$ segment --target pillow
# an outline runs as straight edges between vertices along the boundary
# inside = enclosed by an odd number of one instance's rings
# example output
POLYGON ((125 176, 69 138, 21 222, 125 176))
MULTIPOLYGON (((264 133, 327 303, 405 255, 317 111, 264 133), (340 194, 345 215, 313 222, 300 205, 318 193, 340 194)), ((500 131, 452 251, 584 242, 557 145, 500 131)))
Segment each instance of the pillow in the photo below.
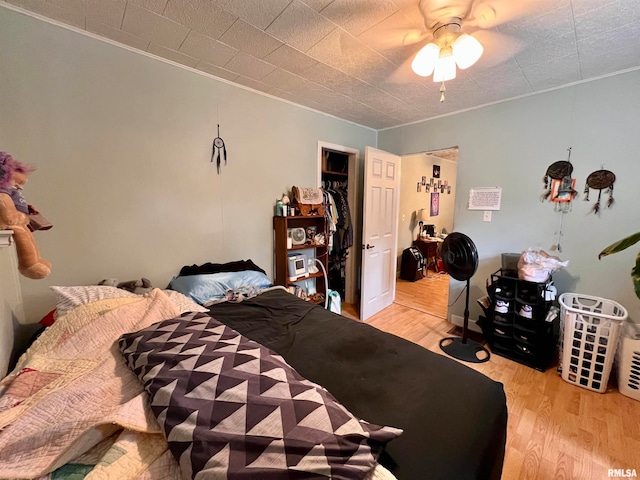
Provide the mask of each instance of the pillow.
POLYGON ((156 323, 135 333, 123 334, 118 342, 128 367, 136 374, 150 395, 151 408, 163 430, 171 451, 180 465, 184 478, 256 478, 273 479, 328 478, 363 479, 375 466, 385 443, 401 435, 402 430, 391 427, 373 425, 355 417, 322 387, 303 378, 277 354, 203 313, 194 313, 156 323))
POLYGON ((176 276, 171 281, 168 288, 180 292, 189 297, 199 304, 203 305, 224 299, 229 291, 234 291, 243 290, 249 293, 272 286, 271 280, 263 273, 251 270, 236 272, 224 272, 213 274, 203 274, 184 276, 176 276))
MULTIPOLYGON (((96 301, 113 298, 139 297, 141 296, 125 290, 111 286, 97 285, 90 285, 88 286, 50 286, 51 290, 55 293, 56 299, 56 316, 61 316, 73 308, 96 301)), ((208 310, 190 299, 184 295, 176 291, 164 290, 164 292, 178 309, 180 313, 191 312, 208 312, 208 310)))
POLYGON ((133 293, 111 286, 92 285, 88 286, 50 286, 51 290, 55 293, 57 316, 63 315, 74 308, 95 301, 112 298, 133 297, 139 296, 133 293))
POLYGON ((183 266, 179 273, 179 275, 183 276, 201 274, 211 274, 225 272, 235 272, 247 270, 252 270, 267 274, 264 270, 258 266, 250 259, 246 261, 242 260, 230 262, 222 264, 216 263, 210 263, 210 262, 200 265, 183 266))

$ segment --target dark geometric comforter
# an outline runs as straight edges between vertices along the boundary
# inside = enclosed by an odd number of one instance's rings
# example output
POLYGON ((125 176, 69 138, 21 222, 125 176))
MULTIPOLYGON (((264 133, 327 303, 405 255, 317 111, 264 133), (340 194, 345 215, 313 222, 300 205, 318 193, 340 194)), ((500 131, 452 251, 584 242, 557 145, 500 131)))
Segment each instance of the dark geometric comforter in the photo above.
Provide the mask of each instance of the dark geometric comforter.
POLYGON ((251 339, 278 353, 303 377, 324 387, 355 416, 380 425, 391 425, 404 430, 400 437, 388 443, 379 461, 402 480, 500 479, 505 448, 507 415, 506 398, 501 384, 457 362, 398 337, 356 321, 350 320, 303 301, 281 290, 274 290, 237 304, 223 303, 211 306, 210 315, 251 339))
POLYGON ((212 479, 340 479, 349 480, 362 479, 376 464, 376 460, 384 445, 401 434, 401 430, 371 424, 356 418, 341 405, 323 388, 303 378, 278 355, 205 314, 193 313, 156 323, 138 332, 122 335, 119 344, 126 362, 142 382, 150 396, 152 410, 163 429, 171 451, 178 462, 185 478, 212 479))

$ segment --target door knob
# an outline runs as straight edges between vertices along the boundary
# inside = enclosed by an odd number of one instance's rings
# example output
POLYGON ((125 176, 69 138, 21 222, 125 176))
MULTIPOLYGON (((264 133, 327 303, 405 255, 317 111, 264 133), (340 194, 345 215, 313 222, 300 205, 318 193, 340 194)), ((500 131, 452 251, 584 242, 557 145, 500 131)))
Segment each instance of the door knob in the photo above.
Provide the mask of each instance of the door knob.
POLYGON ((375 248, 375 246, 373 245, 367 244, 366 247, 363 248, 370 249, 375 248))

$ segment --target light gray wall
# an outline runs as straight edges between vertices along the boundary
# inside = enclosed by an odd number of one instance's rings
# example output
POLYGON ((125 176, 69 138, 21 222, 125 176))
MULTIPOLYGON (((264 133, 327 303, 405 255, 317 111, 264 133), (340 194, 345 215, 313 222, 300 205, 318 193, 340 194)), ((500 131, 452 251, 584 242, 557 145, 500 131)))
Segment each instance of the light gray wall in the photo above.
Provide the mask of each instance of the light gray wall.
MULTIPOLYGON (((567 147, 573 147, 571 159, 580 194, 570 213, 564 215, 561 259, 570 261, 569 267, 553 277, 561 292, 576 292, 616 300, 626 307, 636 322, 640 322, 640 303, 633 290, 630 274, 639 246, 600 260, 597 255, 605 246, 640 229, 640 162, 639 158, 640 146, 640 70, 411 125, 379 132, 379 148, 398 154, 439 149, 458 144, 459 149, 454 228, 472 238, 479 251, 480 266, 472 280, 470 318, 477 318, 481 311, 474 300, 485 294, 485 280, 500 267, 500 253, 518 252, 529 247, 540 248, 552 253, 550 247, 557 242, 562 214, 555 213, 552 203, 539 201, 544 189, 542 179, 549 164, 567 158, 567 147), (582 193, 587 175, 603 166, 617 175, 614 194, 616 202, 611 209, 604 208, 600 216, 588 213, 598 195, 592 190, 588 204, 582 193), (502 186, 502 209, 493 213, 492 223, 482 222, 483 212, 466 210, 469 188, 502 186)), ((455 299, 463 286, 462 282, 451 281, 450 299, 455 299)), ((464 294, 449 311, 462 316, 464 309, 464 294)))
POLYGON ((52 230, 34 233, 43 257, 53 262, 53 273, 44 280, 21 279, 27 320, 37 322, 54 304, 48 286, 90 284, 108 276, 128 280, 148 277, 154 286, 164 287, 183 265, 251 258, 272 274, 272 218, 274 201, 293 186, 316 186, 318 175, 318 139, 364 151, 366 145, 375 145, 377 132, 282 102, 0 7, 0 149, 37 166, 25 190, 25 197, 55 225, 52 230), (217 122, 228 151, 228 163, 219 176, 209 158, 217 122))

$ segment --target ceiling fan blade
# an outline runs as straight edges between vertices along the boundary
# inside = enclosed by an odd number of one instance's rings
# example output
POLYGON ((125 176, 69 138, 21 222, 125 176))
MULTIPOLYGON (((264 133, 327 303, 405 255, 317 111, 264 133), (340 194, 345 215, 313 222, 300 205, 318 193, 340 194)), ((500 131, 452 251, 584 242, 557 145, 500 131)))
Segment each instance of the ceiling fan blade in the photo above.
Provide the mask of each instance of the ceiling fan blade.
POLYGON ((449 20, 456 18, 465 19, 469 14, 472 7, 472 0, 420 0, 419 6, 425 22, 425 26, 428 30, 432 30, 437 24, 445 23, 449 20))
MULTIPOLYGON (((398 84, 409 84, 415 82, 417 75, 412 69, 411 65, 417 53, 425 46, 428 41, 424 40, 422 42, 411 45, 396 48, 393 52, 397 61, 395 62, 398 66, 389 79, 390 82, 398 84)), ((427 84, 433 83, 431 79, 427 84)))
POLYGON ((514 57, 525 47, 521 40, 505 34, 494 28, 490 30, 480 29, 468 31, 483 45, 484 52, 477 65, 484 68, 493 67, 502 63, 509 59, 514 57))
POLYGON ((402 37, 402 45, 406 46, 424 42, 424 41, 433 37, 432 33, 427 31, 421 30, 415 30, 407 31, 402 37))
POLYGON ((395 48, 408 46, 423 42, 432 36, 431 32, 414 28, 410 29, 396 28, 391 28, 378 35, 362 36, 357 37, 364 43, 371 48, 381 53, 388 50, 395 48))
POLYGON ((537 11, 541 11, 544 7, 543 3, 538 0, 519 0, 516 2, 512 0, 474 0, 470 12, 463 21, 463 25, 476 28, 489 29, 523 16, 532 14, 537 11))
POLYGON ((424 42, 431 37, 432 32, 426 30, 416 2, 415 9, 404 8, 388 18, 357 36, 359 40, 370 48, 386 57, 394 63, 398 64, 404 59, 403 56, 409 46, 424 42))

